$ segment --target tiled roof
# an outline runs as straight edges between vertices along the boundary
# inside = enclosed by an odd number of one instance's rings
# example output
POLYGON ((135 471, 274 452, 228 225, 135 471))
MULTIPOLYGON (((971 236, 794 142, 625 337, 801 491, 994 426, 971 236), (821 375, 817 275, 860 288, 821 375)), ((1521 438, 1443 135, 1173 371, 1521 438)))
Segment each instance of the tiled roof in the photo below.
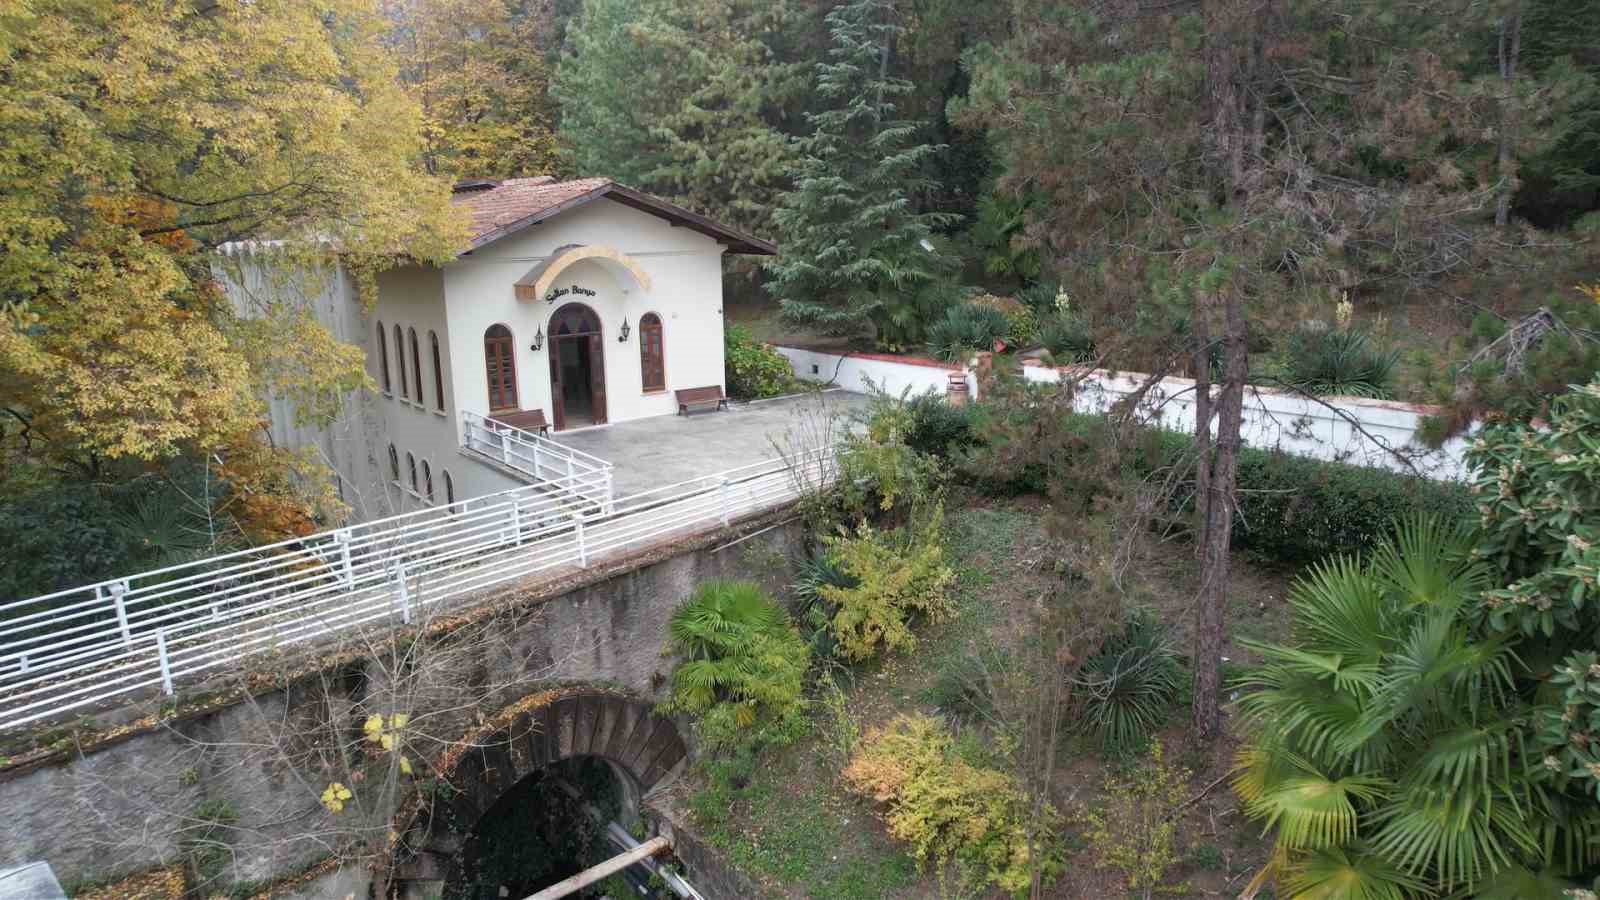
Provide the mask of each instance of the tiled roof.
POLYGON ((462 182, 451 201, 466 208, 471 218, 471 250, 572 208, 602 197, 606 197, 716 238, 735 253, 772 254, 776 248, 767 241, 744 234, 660 199, 628 188, 607 178, 590 178, 559 182, 548 176, 502 180, 462 182))

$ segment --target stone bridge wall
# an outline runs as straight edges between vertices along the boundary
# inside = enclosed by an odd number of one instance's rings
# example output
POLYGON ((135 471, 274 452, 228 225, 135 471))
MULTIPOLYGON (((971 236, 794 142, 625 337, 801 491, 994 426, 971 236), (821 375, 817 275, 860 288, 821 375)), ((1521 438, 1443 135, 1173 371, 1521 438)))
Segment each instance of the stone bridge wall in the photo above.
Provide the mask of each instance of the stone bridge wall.
MULTIPOLYGON (((331 774, 290 764, 277 749, 312 703, 325 718, 342 693, 383 674, 358 662, 335 671, 317 671, 287 687, 257 691, 222 709, 123 734, 100 732, 52 759, 0 771, 0 866, 35 860, 49 861, 64 884, 100 883, 179 861, 205 823, 204 811, 225 808, 237 819, 223 834, 226 881, 265 882, 306 870, 329 858, 338 824, 317 799, 331 774)), ((599 733, 607 743, 659 698, 672 664, 662 653, 666 622, 672 610, 703 580, 722 577, 757 579, 781 595, 791 570, 784 562, 800 552, 803 530, 780 513, 695 538, 553 584, 516 584, 496 594, 494 604, 539 612, 529 623, 437 674, 438 680, 512 685, 528 696, 527 668, 538 667, 544 686, 592 684, 637 703, 592 706, 609 731, 596 732, 593 725, 546 735, 556 748, 582 738, 591 748, 599 733)), ((641 789, 671 780, 687 750, 675 734, 653 727, 648 734, 631 729, 618 755, 628 755, 641 789)), ((473 735, 473 724, 501 707, 475 710, 423 710, 435 734, 473 735)), ((387 822, 396 811, 392 808, 363 811, 376 822, 387 822)), ((556 723, 588 720, 556 716, 556 723)), ((501 701, 517 700, 511 688, 501 701)), ((551 743, 538 745, 550 757, 551 743)))

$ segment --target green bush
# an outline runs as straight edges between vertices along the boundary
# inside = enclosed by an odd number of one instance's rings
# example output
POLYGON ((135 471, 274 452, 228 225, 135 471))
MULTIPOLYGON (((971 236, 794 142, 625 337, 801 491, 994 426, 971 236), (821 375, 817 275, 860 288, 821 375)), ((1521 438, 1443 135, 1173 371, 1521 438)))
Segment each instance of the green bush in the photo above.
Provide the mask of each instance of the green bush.
POLYGON ((1555 782, 1600 799, 1600 743, 1592 737, 1600 731, 1600 660, 1594 636, 1600 629, 1600 463, 1595 436, 1600 434, 1600 383, 1598 379, 1552 400, 1548 428, 1514 424, 1486 427, 1466 455, 1478 475, 1470 489, 1478 504, 1473 555, 1493 566, 1496 584, 1480 596, 1477 615, 1485 629, 1496 636, 1520 636, 1518 654, 1531 671, 1550 674, 1542 681, 1535 740, 1548 755, 1543 762, 1555 782))
POLYGON ((928 346, 929 353, 940 359, 955 362, 974 351, 992 349, 995 342, 1009 336, 1011 327, 1004 313, 992 308, 970 303, 951 307, 943 318, 928 328, 928 346))
MULTIPOLYGON (((1263 561, 1300 566, 1336 553, 1358 553, 1373 547, 1390 532, 1394 520, 1422 513, 1452 518, 1473 514, 1472 498, 1461 484, 1427 480, 1397 472, 1318 460, 1245 446, 1238 455, 1238 520, 1233 531, 1233 547, 1263 561)), ((1132 475, 1142 476, 1178 465, 1190 451, 1190 435, 1152 428, 1120 461, 1132 475)), ((1045 493, 1040 469, 1027 465, 1011 469, 996 466, 984 456, 987 448, 980 446, 961 457, 962 471, 985 480, 979 485, 993 491, 1045 493)), ((1106 426, 1102 417, 1079 413, 1054 420, 1052 426, 1089 437, 1106 426)), ((1192 480, 1175 485, 1172 512, 1186 515, 1194 501, 1192 480)), ((1083 440, 1082 453, 1098 452, 1099 441, 1083 440)), ((981 407, 975 416, 1004 415, 1002 411, 981 407)))
POLYGON ((906 446, 919 453, 941 458, 970 445, 973 439, 970 406, 952 406, 939 392, 931 390, 904 400, 907 416, 902 437, 906 446))
POLYGON ((1170 631, 1145 612, 1135 612, 1128 614, 1122 631, 1110 636, 1093 655, 1086 660, 1075 676, 1076 691, 1083 699, 1083 712, 1077 724, 1096 735, 1102 747, 1110 752, 1139 748, 1165 718, 1184 682, 1182 665, 1170 642, 1170 631))
POLYGON ((1364 333, 1341 329, 1300 329, 1293 334, 1288 343, 1284 381, 1310 394, 1386 398, 1393 396, 1394 375, 1399 361, 1399 352, 1376 349, 1364 333))
POLYGON ((697 728, 703 741, 713 752, 764 743, 785 743, 797 737, 803 727, 803 680, 809 664, 809 648, 777 603, 752 582, 713 581, 704 583, 673 614, 668 624, 669 645, 681 660, 672 672, 670 695, 663 705, 667 712, 685 712, 698 717, 697 728))
POLYGON ((769 345, 757 343, 745 326, 730 323, 725 326, 725 369, 728 395, 738 398, 763 398, 777 396, 790 389, 794 382, 792 367, 787 359, 769 345))

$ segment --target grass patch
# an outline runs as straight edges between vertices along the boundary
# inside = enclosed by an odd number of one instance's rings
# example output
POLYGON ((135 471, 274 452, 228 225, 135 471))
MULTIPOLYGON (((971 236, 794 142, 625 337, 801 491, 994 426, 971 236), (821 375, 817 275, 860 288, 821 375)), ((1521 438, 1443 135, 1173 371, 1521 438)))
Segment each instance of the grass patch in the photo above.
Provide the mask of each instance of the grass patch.
POLYGON ((705 821, 706 806, 701 806, 697 822, 705 827, 704 838, 725 852, 738 869, 763 880, 791 888, 784 896, 868 900, 911 886, 919 877, 912 859, 888 840, 863 804, 834 790, 831 772, 821 772, 819 750, 808 741, 780 755, 770 754, 754 768, 747 783, 731 792, 729 814, 718 821, 705 821))

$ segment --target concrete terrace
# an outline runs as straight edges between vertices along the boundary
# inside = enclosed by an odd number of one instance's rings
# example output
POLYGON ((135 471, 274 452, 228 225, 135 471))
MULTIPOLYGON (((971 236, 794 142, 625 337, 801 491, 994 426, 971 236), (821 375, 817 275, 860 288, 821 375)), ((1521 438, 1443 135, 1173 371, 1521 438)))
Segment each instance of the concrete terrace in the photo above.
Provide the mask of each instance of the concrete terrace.
POLYGON ((611 425, 552 433, 557 442, 614 463, 614 495, 620 497, 779 457, 774 441, 785 447, 817 443, 817 429, 831 417, 841 419, 867 402, 864 395, 836 389, 815 393, 751 402, 730 401, 727 411, 703 411, 633 420, 611 425))

